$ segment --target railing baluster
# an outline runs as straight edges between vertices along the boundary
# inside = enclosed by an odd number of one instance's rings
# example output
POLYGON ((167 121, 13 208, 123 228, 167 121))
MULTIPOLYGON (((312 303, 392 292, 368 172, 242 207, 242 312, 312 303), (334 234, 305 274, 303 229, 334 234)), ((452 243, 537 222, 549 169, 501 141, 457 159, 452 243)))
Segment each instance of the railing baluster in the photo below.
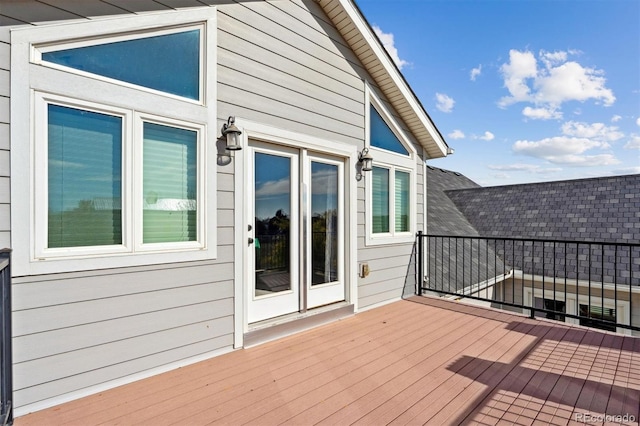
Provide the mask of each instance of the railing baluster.
POLYGON ((12 358, 12 312, 11 279, 11 249, 2 249, 0 252, 0 260, 3 264, 0 274, 0 286, 2 309, 2 323, 0 341, 0 424, 13 424, 13 406, 12 402, 13 388, 13 377, 12 373, 13 369, 12 358))
POLYGON ((564 296, 565 306, 564 311, 566 315, 567 312, 567 244, 565 241, 564 246, 564 296))
POLYGON ((502 238, 502 252, 498 248, 500 238, 418 234, 418 291, 429 289, 445 294, 460 296, 530 311, 530 316, 534 318, 537 312, 543 312, 551 318, 574 318, 594 327, 609 329, 614 327, 640 331, 640 327, 634 326, 633 305, 634 275, 636 268, 634 256, 640 248, 640 244, 531 239, 527 238, 502 238), (618 293, 628 285, 624 281, 624 273, 617 269, 628 256, 628 277, 629 319, 620 324, 618 302, 623 297, 618 293), (568 286, 573 283, 570 274, 575 274, 575 289, 576 311, 569 311, 568 297, 572 297, 568 286), (543 306, 536 309, 535 298, 538 282, 541 282, 543 306), (515 282, 517 278, 515 270, 521 266, 520 300, 516 299, 515 282), (511 268, 514 272, 511 277, 511 299, 506 297, 508 283, 505 277, 511 268), (601 269, 600 293, 595 290, 598 265, 601 269), (605 315, 612 298, 616 315, 605 315), (530 286, 532 297, 528 303, 525 298, 525 286, 530 286), (600 312, 594 305, 593 297, 600 297, 600 312), (424 237, 427 237, 428 258, 423 261, 425 254, 424 237), (605 285, 605 280, 613 279, 611 292, 605 285), (493 271, 488 250, 493 250, 493 271), (597 246, 600 246, 600 266, 597 260, 597 246), (613 254, 613 262, 605 261, 609 254, 613 254), (612 265, 613 273, 608 276, 608 265, 612 265), (570 259, 575 259, 575 268, 569 265, 570 259), (512 244, 509 258, 507 244, 512 244), (583 302, 586 309, 581 311, 581 297, 583 302), (620 278, 625 287, 618 288, 620 278), (498 269, 498 262, 503 262, 503 268, 498 269), (557 266, 559 261, 564 263, 561 269, 557 266), (547 262, 552 260, 554 264, 550 267, 547 262), (530 281, 526 281, 526 275, 530 274, 530 281), (443 247, 447 238, 447 250, 443 247), (630 251, 628 255, 620 247, 630 251), (553 292, 553 298, 548 295, 549 291, 553 292), (562 281, 557 278, 564 273, 562 281), (515 260, 519 255, 520 265, 515 260), (581 278, 586 278, 582 287, 581 278), (559 304, 564 299, 564 308, 559 304), (548 297, 549 303, 543 303, 548 297), (562 284, 562 291, 557 287, 562 284), (502 287, 496 290, 497 284, 502 287), (503 279, 498 282, 499 275, 503 279), (480 288, 484 285, 484 293, 480 288), (469 249, 467 254, 467 240, 469 249))
MULTIPOLYGON (((605 300, 604 291, 604 244, 602 244, 601 247, 601 266, 602 270, 601 277, 602 278, 601 285, 601 319, 604 320, 604 298, 605 300)), ((616 318, 616 323, 617 321, 617 306, 615 306, 614 309, 615 314, 616 318)))

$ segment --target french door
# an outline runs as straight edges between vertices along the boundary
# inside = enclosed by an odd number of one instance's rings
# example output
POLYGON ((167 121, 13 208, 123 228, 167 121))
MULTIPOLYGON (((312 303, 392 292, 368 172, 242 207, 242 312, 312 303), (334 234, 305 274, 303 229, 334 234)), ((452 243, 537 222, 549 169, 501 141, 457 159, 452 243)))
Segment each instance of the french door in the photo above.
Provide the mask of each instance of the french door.
POLYGON ((250 156, 249 171, 249 227, 247 234, 249 269, 249 290, 248 319, 250 323, 297 312, 345 300, 345 252, 344 159, 299 149, 252 141, 247 152, 250 156))

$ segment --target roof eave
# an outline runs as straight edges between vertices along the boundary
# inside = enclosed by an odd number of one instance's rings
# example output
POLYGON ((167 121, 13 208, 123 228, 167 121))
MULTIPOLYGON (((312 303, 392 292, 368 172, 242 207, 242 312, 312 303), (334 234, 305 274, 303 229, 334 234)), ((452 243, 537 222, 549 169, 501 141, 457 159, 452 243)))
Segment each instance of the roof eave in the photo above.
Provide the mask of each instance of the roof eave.
POLYGON ((369 23, 353 0, 317 0, 351 47, 359 45, 354 51, 359 58, 367 60, 362 61, 369 73, 397 111, 420 144, 425 150, 429 158, 439 158, 447 155, 448 145, 402 74, 380 42, 369 23))

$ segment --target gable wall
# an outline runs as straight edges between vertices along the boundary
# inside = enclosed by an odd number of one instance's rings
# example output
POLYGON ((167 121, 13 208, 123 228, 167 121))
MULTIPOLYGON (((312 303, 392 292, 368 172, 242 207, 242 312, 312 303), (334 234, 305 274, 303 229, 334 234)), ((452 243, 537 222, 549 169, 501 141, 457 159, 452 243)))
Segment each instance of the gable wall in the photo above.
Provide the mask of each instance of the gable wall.
MULTIPOLYGON (((366 179, 371 179, 370 172, 358 183, 358 263, 368 263, 370 270, 370 276, 358 280, 358 303, 359 309, 370 307, 406 296, 415 294, 415 243, 402 243, 379 245, 367 245, 366 240, 367 219, 366 206, 366 198, 367 190, 365 186, 366 179)), ((373 83, 373 79, 369 76, 368 80, 372 89, 387 109, 394 117, 395 121, 410 141, 417 153, 415 178, 416 182, 416 199, 411 201, 417 215, 416 220, 416 230, 425 230, 424 217, 424 163, 425 155, 420 145, 413 137, 410 131, 377 86, 373 83)))
MULTIPOLYGON (((232 166, 218 166, 218 260, 14 278, 14 403, 18 414, 115 385, 114 379, 125 381, 232 349, 233 344, 234 274, 234 178, 232 166)), ((296 0, 292 2, 257 2, 221 5, 218 10, 218 126, 230 115, 332 140, 361 145, 364 137, 364 89, 362 68, 315 2, 296 0)), ((48 16, 60 20, 72 15, 77 20, 88 13, 103 14, 115 9, 96 11, 99 2, 65 3, 66 11, 53 10, 42 2, 22 2, 19 9, 3 9, 2 13, 18 16, 24 21, 40 22, 48 16)), ((9 132, 8 72, 1 72, 0 80, 0 131, 9 132)), ((9 27, 0 30, 0 69, 9 68, 9 27)), ((0 236, 7 245, 9 224, 0 209, 0 236)), ((9 160, 0 154, 0 179, 8 180, 9 160)), ((8 181, 5 188, 0 182, 0 202, 9 207, 8 181)), ((8 154, 8 135, 0 148, 8 154)), ((12 25, 21 23, 5 18, 3 22, 12 25)))

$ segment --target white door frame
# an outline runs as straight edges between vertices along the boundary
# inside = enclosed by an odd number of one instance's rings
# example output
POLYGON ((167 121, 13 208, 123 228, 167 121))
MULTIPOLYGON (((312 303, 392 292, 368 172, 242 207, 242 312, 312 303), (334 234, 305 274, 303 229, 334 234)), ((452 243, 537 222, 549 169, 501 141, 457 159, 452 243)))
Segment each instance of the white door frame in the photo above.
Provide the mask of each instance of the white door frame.
POLYGON ((234 320, 234 346, 238 348, 243 346, 243 334, 248 331, 248 293, 247 289, 249 260, 246 248, 247 231, 249 224, 247 212, 249 202, 246 178, 246 169, 251 166, 247 148, 249 139, 317 152, 344 158, 345 162, 345 197, 345 269, 344 273, 347 302, 354 306, 354 311, 357 312, 357 193, 356 166, 358 159, 357 146, 337 142, 282 129, 236 117, 235 125, 242 131, 241 135, 243 150, 235 152, 231 160, 234 164, 234 193, 235 224, 234 231, 235 242, 234 249, 234 320))

